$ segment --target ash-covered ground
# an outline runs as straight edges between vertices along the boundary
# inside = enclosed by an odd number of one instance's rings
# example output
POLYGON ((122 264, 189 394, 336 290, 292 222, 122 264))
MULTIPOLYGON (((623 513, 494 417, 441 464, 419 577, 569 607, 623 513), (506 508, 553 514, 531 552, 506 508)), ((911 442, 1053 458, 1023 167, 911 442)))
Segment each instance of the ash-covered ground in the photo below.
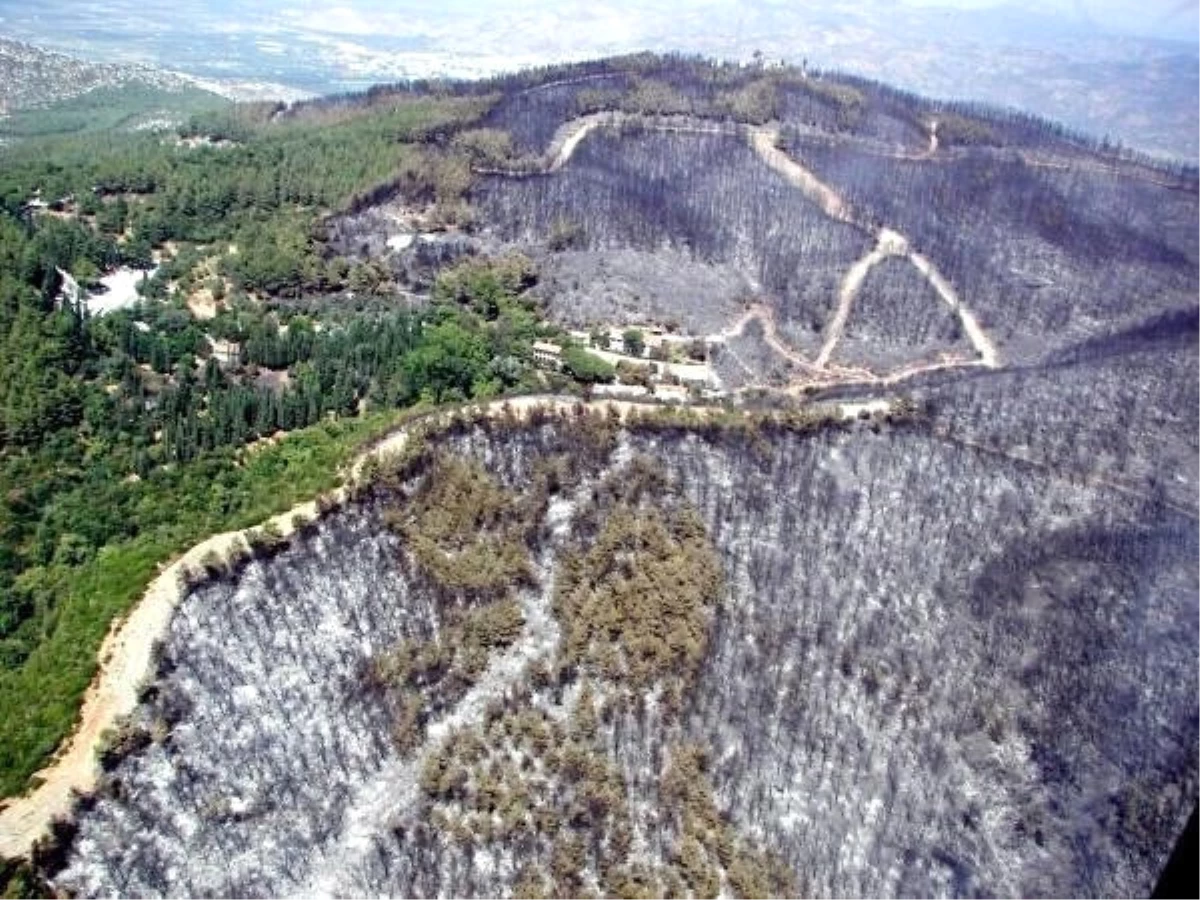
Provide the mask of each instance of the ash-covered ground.
MULTIPOLYGON (((483 674, 462 694, 446 693, 453 666, 416 690, 432 712, 417 743, 398 744, 396 722, 405 698, 367 677, 373 660, 400 640, 424 641, 453 625, 459 602, 430 587, 412 546, 387 524, 420 516, 422 490, 444 468, 417 467, 400 489, 382 488, 272 558, 252 563, 239 577, 199 588, 181 606, 138 719, 149 741, 115 765, 103 796, 88 804, 58 887, 87 895, 506 895, 568 865, 546 829, 579 836, 580 881, 548 883, 611 891, 610 843, 627 828, 631 859, 664 891, 674 870, 695 891, 682 856, 691 832, 672 818, 669 782, 682 745, 702 749, 714 820, 733 850, 699 850, 721 887, 736 892, 739 858, 777 860, 801 894, 823 896, 1136 895, 1148 892, 1197 797, 1197 530, 1195 512, 1151 491, 1073 472, 1034 429, 1022 453, 993 447, 968 416, 934 413, 932 420, 823 428, 808 433, 648 430, 601 435, 578 423, 467 432, 438 446, 455 459, 482 464, 498 491, 534 492, 545 459, 586 456, 545 498, 528 540, 533 577, 516 594, 525 619, 519 637, 489 653, 483 674), (654 509, 692 510, 722 572, 691 681, 625 682, 588 658, 563 668, 574 626, 554 586, 578 575, 592 528, 607 534, 605 497, 638 480, 654 485, 654 509), (588 748, 575 764, 607 786, 603 810, 573 804, 592 781, 570 781, 552 744, 539 744, 512 720, 561 729, 566 746, 588 748), (513 784, 528 791, 519 813, 505 806, 513 784)), ((941 403, 987 410, 989 383, 943 389, 941 403)), ((621 578, 656 577, 635 567, 621 578)))

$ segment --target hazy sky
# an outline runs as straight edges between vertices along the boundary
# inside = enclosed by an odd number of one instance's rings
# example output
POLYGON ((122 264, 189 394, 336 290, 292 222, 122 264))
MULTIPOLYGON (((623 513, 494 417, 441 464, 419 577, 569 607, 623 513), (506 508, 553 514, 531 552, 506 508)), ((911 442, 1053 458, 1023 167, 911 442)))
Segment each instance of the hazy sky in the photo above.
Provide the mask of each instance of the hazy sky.
MULTIPOLYGON (((1200 29, 1199 0, 1074 0, 1041 0, 1035 3, 1021 2, 1013 4, 1092 21, 1103 29, 1196 41, 1200 29)), ((976 9, 1004 5, 1003 0, 899 0, 907 5, 929 7, 953 7, 961 9, 976 9)))
MULTIPOLYGON (((331 33, 355 34, 378 33, 381 23, 390 31, 402 31, 406 21, 416 30, 422 21, 445 18, 447 13, 465 18, 492 18, 508 10, 530 13, 536 11, 551 13, 565 5, 559 0, 446 0, 432 4, 425 0, 334 0, 269 0, 251 5, 263 18, 268 9, 293 19, 306 18, 331 33)), ((897 3, 928 8, 947 8, 970 11, 1001 6, 1019 7, 1035 13, 1051 13, 1079 22, 1087 22, 1109 31, 1198 41, 1200 0, 860 0, 858 6, 884 9, 897 3)), ((741 8, 794 6, 798 0, 680 0, 670 5, 685 15, 703 11, 727 15, 741 8)), ((594 6, 597 19, 621 18, 634 30, 639 17, 659 12, 658 4, 635 0, 597 0, 594 6)), ((803 4, 813 10, 838 5, 837 1, 809 2, 803 4)))
POLYGON ((419 35, 459 23, 468 34, 479 22, 487 22, 502 30, 507 23, 547 22, 557 29, 562 39, 585 43, 592 28, 599 39, 625 37, 632 42, 649 33, 656 37, 675 20, 724 22, 745 20, 806 21, 839 16, 849 21, 865 13, 885 25, 899 7, 943 8, 960 14, 1001 6, 1040 16, 1051 14, 1076 25, 1089 24, 1110 32, 1180 39, 1195 43, 1200 39, 1200 0, 586 0, 356 0, 32 0, 0 0, 0 33, 37 23, 39 32, 92 30, 100 33, 114 26, 125 27, 140 18, 153 28, 174 32, 190 29, 242 32, 292 26, 330 35, 384 36, 419 35))

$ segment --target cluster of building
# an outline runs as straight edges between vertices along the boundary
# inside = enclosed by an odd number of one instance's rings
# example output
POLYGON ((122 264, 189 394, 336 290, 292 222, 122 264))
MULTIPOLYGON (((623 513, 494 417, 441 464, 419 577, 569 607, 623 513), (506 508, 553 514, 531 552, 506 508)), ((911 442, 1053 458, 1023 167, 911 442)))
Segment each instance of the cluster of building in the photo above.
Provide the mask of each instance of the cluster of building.
MULTIPOLYGON (((573 340, 604 361, 624 369, 635 368, 643 374, 637 383, 627 383, 628 379, 619 379, 618 383, 595 385, 594 393, 610 396, 637 397, 652 393, 662 399, 685 401, 699 395, 708 398, 720 395, 720 382, 706 359, 676 360, 693 352, 698 341, 707 349, 706 339, 668 331, 658 326, 615 326, 592 332, 574 331, 569 333, 573 340), (633 354, 625 339, 630 330, 637 331, 640 354, 633 354)), ((535 363, 545 370, 560 371, 563 367, 563 345, 550 341, 535 341, 532 348, 535 363)))

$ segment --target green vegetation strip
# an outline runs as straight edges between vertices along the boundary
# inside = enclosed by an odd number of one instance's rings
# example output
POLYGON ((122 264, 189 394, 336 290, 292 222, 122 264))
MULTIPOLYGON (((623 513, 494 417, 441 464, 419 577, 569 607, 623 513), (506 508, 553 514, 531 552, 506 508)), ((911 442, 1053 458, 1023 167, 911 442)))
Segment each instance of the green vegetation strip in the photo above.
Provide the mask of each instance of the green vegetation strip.
POLYGON ((162 524, 132 539, 107 546, 91 560, 61 574, 62 594, 53 628, 19 668, 0 670, 0 721, 5 722, 0 738, 0 793, 9 796, 20 793, 69 732, 78 715, 82 698, 98 667, 97 652, 113 620, 127 612, 143 594, 163 563, 213 533, 252 526, 336 485, 339 467, 364 443, 394 427, 401 415, 393 411, 357 420, 325 423, 305 429, 249 454, 243 463, 221 465, 233 455, 203 460, 147 481, 142 504, 173 514, 156 516, 162 524))
POLYGON ((701 747, 668 741, 666 772, 657 780, 655 811, 649 821, 613 752, 610 729, 614 719, 637 707, 636 697, 657 687, 662 693, 659 722, 667 736, 677 734, 680 697, 692 688, 706 648, 707 625, 724 589, 719 559, 697 514, 672 492, 662 469, 650 458, 638 457, 593 488, 594 501, 573 524, 579 542, 560 563, 554 610, 563 630, 555 675, 546 670, 532 679, 541 690, 578 681, 579 692, 561 720, 536 707, 531 685, 488 713, 485 724, 456 732, 424 760, 420 782, 428 807, 423 819, 459 846, 486 844, 521 848, 514 897, 583 896, 590 892, 589 872, 603 896, 632 897, 675 896, 716 897, 722 892, 743 897, 793 895, 795 877, 777 857, 750 844, 719 811, 707 773, 707 752, 701 747), (631 865, 629 857, 637 833, 655 833, 663 846, 661 858, 631 865))
POLYGON ((170 90, 138 84, 96 88, 82 95, 52 104, 48 107, 15 111, 0 123, 0 136, 16 138, 32 138, 72 134, 87 134, 115 129, 136 130, 140 126, 152 132, 159 130, 159 123, 177 121, 192 114, 213 113, 233 106, 230 102, 210 92, 193 88, 170 90))

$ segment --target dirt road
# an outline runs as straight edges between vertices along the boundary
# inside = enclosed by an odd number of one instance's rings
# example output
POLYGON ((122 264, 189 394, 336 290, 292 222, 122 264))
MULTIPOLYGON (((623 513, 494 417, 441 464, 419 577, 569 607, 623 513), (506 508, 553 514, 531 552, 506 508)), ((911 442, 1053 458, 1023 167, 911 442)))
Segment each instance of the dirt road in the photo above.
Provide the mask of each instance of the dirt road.
POLYGON ((884 228, 879 233, 875 247, 852 265, 844 277, 839 289, 838 301, 831 319, 824 329, 824 341, 814 364, 819 368, 825 368, 843 334, 854 301, 866 276, 873 267, 889 257, 908 255, 908 241, 897 232, 884 228))
MULTIPOLYGON (((36 839, 47 833, 52 820, 70 814, 74 794, 94 791, 99 773, 95 754, 105 731, 114 727, 135 708, 139 689, 151 670, 151 656, 155 643, 166 635, 174 610, 185 594, 183 573, 203 568, 203 562, 211 553, 227 560, 246 547, 247 530, 217 534, 196 545, 163 569, 125 619, 116 622, 99 650, 100 668, 85 696, 78 725, 54 760, 36 776, 43 782, 31 793, 10 800, 0 814, 0 857, 24 857, 36 839)), ((577 400, 542 396, 499 400, 473 408, 485 415, 503 415, 508 411, 524 419, 535 406, 563 410, 573 408, 577 400)), ((388 436, 351 464, 348 481, 359 480, 369 457, 383 458, 403 451, 413 425, 408 425, 388 436)), ((312 520, 319 515, 316 502, 310 500, 268 520, 284 536, 294 533, 296 522, 312 520)), ((613 400, 601 400, 586 404, 589 409, 627 417, 633 411, 655 409, 655 405, 613 400)), ((343 487, 332 493, 337 502, 344 502, 348 492, 343 487)))
POLYGON ((777 146, 779 132, 775 129, 754 129, 751 133, 752 146, 766 165, 781 175, 791 184, 799 189, 829 216, 847 223, 854 224, 848 207, 840 195, 777 146))
MULTIPOLYGON (((652 118, 615 111, 584 116, 568 121, 559 128, 546 151, 544 172, 556 172, 566 165, 584 139, 596 129, 634 123, 646 129, 686 133, 743 134, 762 161, 822 209, 829 216, 875 236, 875 246, 849 268, 841 280, 835 309, 824 329, 823 344, 815 360, 806 359, 781 340, 772 314, 763 305, 756 305, 716 339, 738 334, 750 320, 757 319, 763 324, 765 341, 775 352, 806 373, 801 385, 808 387, 849 382, 888 384, 925 372, 965 365, 1000 366, 1000 357, 993 341, 957 292, 928 257, 913 250, 905 236, 892 228, 871 226, 859 220, 841 195, 798 161, 778 147, 779 130, 775 127, 734 126, 684 118, 652 118), (917 363, 881 376, 861 368, 833 365, 833 358, 863 281, 873 267, 889 257, 906 257, 960 320, 963 330, 979 358, 974 360, 952 357, 917 363)), ((913 159, 931 159, 939 150, 938 121, 929 122, 928 148, 913 159)))
MULTIPOLYGON (((135 708, 139 689, 149 670, 154 643, 165 634, 175 608, 183 594, 183 573, 202 568, 202 561, 212 553, 225 560, 245 546, 245 531, 217 534, 196 545, 163 570, 129 614, 115 624, 99 649, 100 669, 85 696, 79 723, 63 748, 48 767, 37 773, 42 783, 35 791, 10 801, 0 813, 0 856, 11 857, 24 856, 34 841, 47 832, 51 820, 69 814, 74 792, 87 793, 95 788, 98 771, 95 754, 105 732, 135 708)), ((294 530, 293 520, 297 515, 309 520, 317 514, 316 502, 307 502, 269 520, 285 536, 294 530)))

